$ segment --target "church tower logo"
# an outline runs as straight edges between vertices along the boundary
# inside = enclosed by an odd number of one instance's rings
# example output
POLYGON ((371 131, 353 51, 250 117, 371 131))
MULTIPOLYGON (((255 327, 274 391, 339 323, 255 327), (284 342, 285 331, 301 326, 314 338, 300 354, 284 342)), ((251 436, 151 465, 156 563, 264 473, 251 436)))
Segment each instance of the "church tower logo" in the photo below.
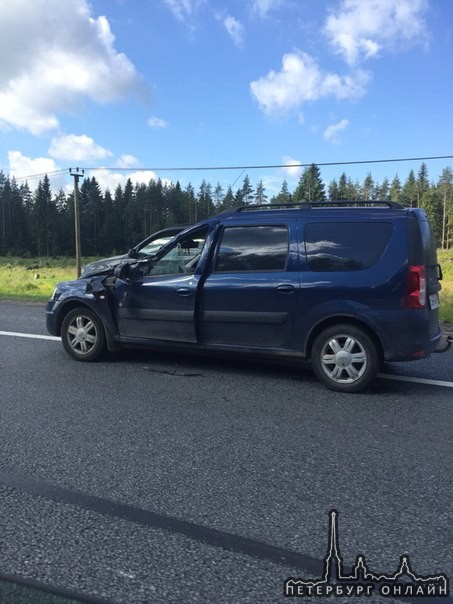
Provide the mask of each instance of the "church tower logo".
POLYGON ((375 593, 383 597, 399 598, 404 597, 449 597, 449 578, 444 574, 429 576, 417 575, 413 570, 408 555, 401 555, 397 570, 392 574, 376 574, 369 569, 364 556, 360 554, 356 557, 356 562, 350 574, 344 572, 343 562, 340 552, 338 526, 338 512, 333 508, 329 513, 329 525, 327 554, 324 560, 324 569, 321 579, 309 580, 290 577, 284 583, 284 597, 359 597, 363 596, 368 597, 375 593))

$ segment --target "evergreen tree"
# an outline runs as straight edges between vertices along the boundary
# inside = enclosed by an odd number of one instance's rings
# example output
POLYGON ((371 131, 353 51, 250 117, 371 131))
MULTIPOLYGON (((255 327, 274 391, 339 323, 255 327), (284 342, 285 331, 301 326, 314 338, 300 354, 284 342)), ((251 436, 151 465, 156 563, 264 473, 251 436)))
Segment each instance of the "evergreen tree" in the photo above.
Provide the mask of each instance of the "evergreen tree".
POLYGON ((225 211, 231 209, 235 207, 235 197, 233 193, 232 188, 233 187, 229 186, 223 200, 222 204, 219 209, 221 211, 225 211))
POLYGON ((217 184, 214 190, 213 196, 213 200, 215 208, 218 209, 221 207, 224 197, 223 189, 220 183, 218 181, 217 184))
POLYGON ((178 180, 176 184, 171 186, 166 189, 166 203, 168 211, 166 219, 165 226, 172 226, 175 224, 183 224, 188 223, 188 207, 186 194, 182 190, 178 180))
POLYGON ((67 195, 61 188, 55 197, 56 217, 56 246, 57 254, 68 255, 75 255, 74 225, 71 221, 71 217, 70 208, 67 195))
POLYGON ((187 207, 188 223, 192 224, 197 222, 197 204, 195 195, 195 191, 192 185, 189 183, 185 190, 185 202, 187 207))
POLYGON ((451 167, 447 167, 442 172, 439 182, 438 187, 441 197, 442 216, 441 227, 441 244, 443 249, 448 249, 453 246, 453 171, 451 167))
POLYGON ((395 174, 395 175, 390 186, 390 199, 391 201, 399 203, 400 201, 400 196, 402 188, 401 187, 401 183, 398 174, 395 174))
POLYGON ((288 184, 286 180, 287 179, 283 180, 282 185, 280 191, 277 196, 273 197, 272 200, 273 203, 290 203, 292 198, 291 193, 290 195, 288 184))
POLYGON ((36 252, 38 256, 45 256, 50 257, 56 250, 55 242, 56 236, 56 206, 52 196, 49 179, 46 174, 43 180, 39 182, 35 195, 34 204, 33 218, 35 230, 36 252))
POLYGON ((148 198, 147 193, 147 187, 145 183, 136 183, 134 190, 134 203, 131 207, 131 212, 129 217, 130 221, 130 246, 134 245, 138 242, 146 237, 151 233, 147 230, 146 219, 146 207, 148 198))
POLYGON ((115 211, 115 207, 113 199, 109 189, 106 189, 104 196, 104 220, 99 232, 99 240, 102 253, 106 255, 114 255, 119 252, 118 243, 118 220, 115 211))
POLYGON ((341 199, 340 196, 340 190, 337 182, 334 178, 330 183, 328 187, 328 197, 330 201, 332 201, 341 199))
POLYGON ((81 248, 84 255, 100 255, 99 238, 99 233, 104 219, 103 204, 103 197, 101 189, 95 178, 85 178, 80 188, 79 197, 80 220, 81 236, 81 248))
POLYGON ((425 211, 430 221, 436 241, 437 245, 440 245, 442 237, 442 197, 438 188, 433 187, 432 189, 429 188, 425 190, 420 201, 420 205, 425 211))
POLYGON ((339 178, 338 189, 338 196, 336 199, 342 200, 355 199, 355 194, 350 198, 351 188, 347 176, 344 171, 339 178))
POLYGON ((426 164, 423 162, 420 167, 418 174, 417 181, 417 205, 421 207, 421 200, 424 195, 428 192, 430 187, 428 177, 428 172, 426 164))
POLYGON ((131 180, 128 178, 123 189, 123 196, 122 203, 123 207, 122 214, 122 222, 123 244, 122 248, 125 253, 136 241, 134 237, 134 232, 141 230, 139 223, 138 213, 135 202, 135 190, 131 180))
POLYGON ((124 226, 123 222, 124 220, 123 216, 124 206, 124 197, 123 190, 120 183, 118 184, 115 190, 114 198, 113 202, 114 204, 114 210, 115 222, 113 232, 115 249, 117 253, 124 253, 124 226))
POLYGON ((374 199, 374 181, 372 177, 371 173, 368 173, 365 179, 361 188, 361 192, 360 197, 364 200, 369 201, 374 199))
POLYGON ((314 164, 312 164, 305 168, 301 176, 297 187, 294 193, 294 199, 297 201, 311 202, 312 201, 325 201, 326 199, 324 183, 321 178, 319 167, 314 164))
POLYGON ((164 212, 165 214, 165 193, 163 184, 160 178, 157 181, 151 180, 148 185, 147 196, 147 206, 149 213, 149 226, 148 233, 151 233, 164 227, 165 223, 164 212))
POLYGON ((24 248, 28 246, 28 227, 27 218, 20 190, 15 179, 6 177, 0 171, 0 254, 11 254, 18 255, 24 253, 24 248))
MULTIPOLYGON (((267 203, 263 181, 258 182, 255 193, 247 175, 234 195, 231 185, 225 192, 219 182, 214 188, 204 179, 197 195, 190 183, 183 192, 179 182, 163 184, 161 180, 133 185, 130 179, 124 186, 118 185, 113 200, 109 189, 103 193, 95 177, 83 179, 80 190, 82 249, 84 254, 104 256, 123 252, 149 234, 166 226, 193 223, 213 214, 242 205, 267 203)), ((73 194, 66 195, 62 189, 53 197, 48 176, 40 181, 35 191, 31 191, 27 183, 18 186, 15 180, 0 171, 0 254, 37 255, 74 254, 74 205, 73 194)), ((403 187, 397 173, 391 182, 385 177, 381 184, 375 182, 370 172, 361 184, 342 173, 338 180, 333 179, 328 188, 329 199, 369 200, 378 199, 397 201, 408 207, 423 207, 430 219, 437 241, 444 248, 453 247, 453 169, 447 166, 436 184, 429 183, 427 165, 422 163, 416 177, 411 169, 403 187)), ((293 197, 299 201, 314 201, 325 200, 324 186, 317 166, 313 164, 303 171, 293 197)), ((287 203, 292 199, 285 179, 279 193, 271 199, 272 203, 287 203)))
POLYGON ((255 192, 254 201, 257 204, 266 204, 268 199, 266 194, 265 193, 265 188, 261 179, 258 184, 255 192))
POLYGON ((199 189, 198 196, 198 212, 199 220, 205 219, 214 213, 214 205, 212 197, 212 186, 203 179, 199 189))
POLYGON ((376 193, 374 197, 375 199, 380 200, 389 200, 390 198, 390 185, 389 181, 387 177, 385 177, 381 185, 377 184, 376 187, 376 193))
POLYGON ((399 202, 403 205, 407 207, 417 207, 418 203, 418 187, 416 179, 413 170, 411 169, 402 189, 399 198, 399 202))
POLYGON ((237 200, 242 202, 238 205, 250 205, 253 201, 253 189, 250 182, 248 175, 246 175, 243 181, 243 184, 240 190, 239 195, 237 195, 237 200))

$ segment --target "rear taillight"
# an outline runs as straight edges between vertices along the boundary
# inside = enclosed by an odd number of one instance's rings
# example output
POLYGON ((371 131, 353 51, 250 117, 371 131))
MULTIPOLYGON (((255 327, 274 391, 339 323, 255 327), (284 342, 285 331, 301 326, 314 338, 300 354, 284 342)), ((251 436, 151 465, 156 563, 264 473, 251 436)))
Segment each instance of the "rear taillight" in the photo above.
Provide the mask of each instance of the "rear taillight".
POLYGON ((408 267, 408 270, 406 280, 406 284, 405 293, 403 301, 403 308, 410 309, 416 309, 425 308, 426 302, 426 273, 424 265, 413 265, 408 267))

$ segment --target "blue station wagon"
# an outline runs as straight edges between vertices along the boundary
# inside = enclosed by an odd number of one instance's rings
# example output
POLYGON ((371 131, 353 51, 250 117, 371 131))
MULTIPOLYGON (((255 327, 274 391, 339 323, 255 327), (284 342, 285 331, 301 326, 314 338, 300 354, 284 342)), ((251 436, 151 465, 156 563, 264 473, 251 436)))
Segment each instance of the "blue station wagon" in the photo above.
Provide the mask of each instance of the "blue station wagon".
POLYGON ((106 351, 128 346, 150 346, 168 350, 193 350, 262 357, 310 360, 315 373, 322 383, 335 391, 356 392, 364 388, 375 378, 383 361, 409 361, 427 357, 438 348, 441 337, 438 314, 441 271, 437 262, 435 243, 429 222, 423 210, 403 207, 391 202, 360 202, 354 201, 248 206, 217 215, 184 230, 152 256, 122 263, 111 272, 58 284, 47 308, 47 326, 50 333, 61 337, 64 348, 76 360, 93 361, 106 351))

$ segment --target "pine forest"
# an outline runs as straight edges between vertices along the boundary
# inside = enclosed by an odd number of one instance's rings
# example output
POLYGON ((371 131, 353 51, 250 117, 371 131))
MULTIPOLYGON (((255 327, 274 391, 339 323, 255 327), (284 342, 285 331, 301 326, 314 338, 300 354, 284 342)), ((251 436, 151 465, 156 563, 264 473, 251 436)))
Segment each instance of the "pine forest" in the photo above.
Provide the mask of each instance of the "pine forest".
MULTIPOLYGON (((81 235, 81 248, 83 256, 105 256, 124 252, 153 232, 165 227, 177 224, 191 224, 222 211, 241 206, 255 204, 342 200, 390 200, 408 207, 422 207, 430 218, 439 248, 453 249, 453 171, 451 167, 444 168, 437 182, 430 182, 426 164, 422 163, 416 175, 412 169, 404 183, 397 175, 378 184, 369 172, 363 182, 353 181, 345 172, 325 186, 319 167, 314 164, 305 168, 294 191, 290 191, 287 182, 283 180, 279 194, 269 197, 261 180, 253 186, 248 175, 244 177, 242 184, 236 191, 229 187, 225 190, 219 183, 213 185, 203 180, 197 191, 190 184, 183 189, 180 184, 159 180, 135 184, 128 180, 124 186, 118 185, 115 191, 107 190, 103 192, 95 177, 85 178, 79 185, 79 200, 81 235)), ((0 172, 0 256, 39 257, 75 256, 74 231, 74 195, 59 191, 52 191, 49 179, 46 175, 33 191, 28 184, 18 185, 14 179, 0 172)))

